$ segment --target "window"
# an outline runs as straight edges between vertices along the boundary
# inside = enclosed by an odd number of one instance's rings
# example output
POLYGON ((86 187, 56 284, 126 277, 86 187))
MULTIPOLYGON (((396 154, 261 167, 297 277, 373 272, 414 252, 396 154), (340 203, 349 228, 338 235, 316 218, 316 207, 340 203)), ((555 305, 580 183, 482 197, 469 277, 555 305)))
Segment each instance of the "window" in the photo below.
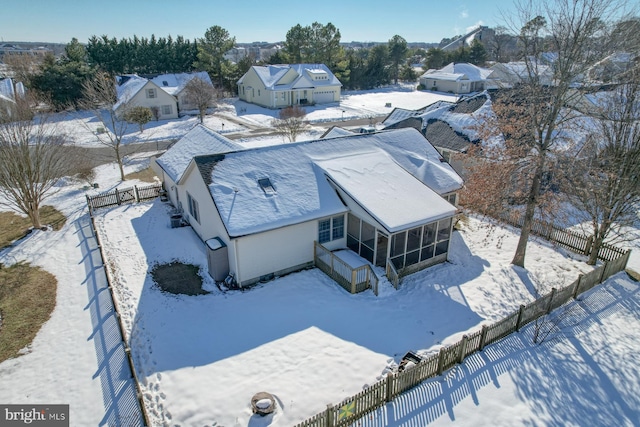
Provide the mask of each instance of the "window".
POLYGON ((189 213, 192 218, 196 220, 196 222, 200 223, 199 218, 198 202, 187 192, 187 197, 189 213))
POLYGON ((262 95, 261 94, 261 92, 258 88, 258 96, 262 95))
POLYGON ((258 180, 258 183, 262 189, 265 193, 266 194, 276 194, 276 191, 274 187, 269 178, 263 178, 258 180))
POLYGON ((324 219, 326 220, 319 220, 318 233, 319 231, 318 240, 320 244, 330 241, 331 232, 331 220, 329 219, 324 219))
POLYGON ((172 113, 172 106, 170 105, 163 105, 162 108, 162 114, 165 115, 171 115, 172 113))
POLYGON ((151 89, 147 89, 146 92, 147 98, 156 98, 156 89, 154 88, 149 88, 151 89))
POLYGON ((318 240, 320 244, 325 243, 334 240, 340 239, 344 237, 344 215, 334 216, 334 217, 321 220, 318 223, 318 240))
POLYGON ((344 237, 344 217, 342 216, 338 216, 340 217, 335 217, 332 219, 333 223, 332 232, 332 238, 333 240, 340 239, 344 237))

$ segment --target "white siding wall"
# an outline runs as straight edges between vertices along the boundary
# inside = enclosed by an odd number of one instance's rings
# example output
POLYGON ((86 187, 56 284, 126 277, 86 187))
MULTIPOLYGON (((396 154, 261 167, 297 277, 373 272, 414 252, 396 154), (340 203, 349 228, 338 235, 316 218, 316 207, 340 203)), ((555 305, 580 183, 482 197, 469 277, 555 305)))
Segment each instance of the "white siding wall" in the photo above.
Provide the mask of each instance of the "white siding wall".
MULTIPOLYGON (((318 220, 307 222, 236 239, 239 262, 240 275, 239 280, 243 282, 251 281, 265 275, 300 265, 313 262, 313 242, 318 240, 318 220)), ((324 246, 331 249, 346 248, 346 239, 344 238, 325 243, 324 246)), ((345 219, 345 236, 346 234, 346 217, 345 219)))
POLYGON ((118 109, 118 113, 119 115, 123 114, 126 108, 133 106, 140 106, 152 108, 157 106, 160 120, 178 118, 177 106, 177 102, 175 98, 167 93, 152 82, 148 82, 132 99, 130 102, 118 109), (147 97, 147 89, 155 89, 155 98, 150 98, 147 97), (163 106, 171 106, 171 114, 167 114, 163 113, 163 106))

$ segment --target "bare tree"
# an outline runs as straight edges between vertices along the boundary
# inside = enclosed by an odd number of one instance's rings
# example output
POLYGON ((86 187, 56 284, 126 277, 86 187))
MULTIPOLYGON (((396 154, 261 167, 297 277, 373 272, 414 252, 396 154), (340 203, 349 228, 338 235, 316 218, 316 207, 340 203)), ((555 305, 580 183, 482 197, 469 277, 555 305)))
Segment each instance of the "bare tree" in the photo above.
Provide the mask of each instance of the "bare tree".
POLYGON ((601 95, 601 104, 594 115, 596 126, 589 138, 581 156, 566 158, 565 174, 567 178, 565 192, 572 196, 572 200, 588 225, 588 230, 594 237, 588 264, 596 265, 599 250, 604 242, 611 236, 616 243, 634 238, 623 232, 625 227, 636 226, 640 220, 637 213, 640 201, 640 70, 635 70, 631 81, 620 85, 606 97, 601 95))
MULTIPOLYGON (((121 179, 122 181, 126 180, 123 163, 124 158, 123 145, 124 137, 128 129, 128 123, 120 118, 114 107, 116 100, 116 89, 114 80, 108 73, 99 73, 93 78, 86 81, 83 85, 83 98, 80 104, 82 108, 91 111, 102 124, 104 132, 96 132, 96 137, 99 143, 109 148, 113 151, 114 158, 118 165, 121 179)), ((126 103, 121 110, 120 114, 125 115, 127 108, 126 103)), ((96 131, 87 124, 86 127, 93 132, 96 131)))
POLYGON ((34 228, 43 228, 40 218, 40 208, 44 200, 56 192, 56 185, 61 178, 67 175, 73 162, 63 134, 59 133, 54 123, 50 122, 46 114, 35 115, 34 104, 31 99, 17 99, 18 107, 11 117, 0 117, 0 196, 0 204, 10 207, 27 215, 34 228))
POLYGON ((200 123, 203 123, 204 117, 206 115, 207 109, 214 105, 214 100, 218 97, 219 91, 214 88, 212 84, 198 77, 194 77, 186 84, 184 89, 187 102, 191 105, 193 105, 198 109, 199 113, 200 123))
POLYGON ((298 136, 307 128, 306 113, 304 109, 297 105, 287 107, 279 111, 278 118, 272 121, 272 125, 277 133, 285 137, 291 142, 295 142, 298 136))
POLYGON ((544 191, 544 179, 553 173, 553 165, 549 158, 563 134, 562 130, 570 115, 565 106, 571 104, 577 93, 571 88, 589 68, 612 52, 611 38, 607 36, 607 28, 624 8, 624 0, 605 2, 598 0, 521 0, 516 3, 517 16, 511 26, 517 28, 527 73, 518 89, 523 96, 520 101, 529 114, 521 116, 518 125, 526 137, 521 142, 526 145, 526 158, 531 164, 527 181, 524 222, 512 264, 524 267, 527 243, 532 226, 536 208, 544 191), (542 69, 550 51, 552 55, 553 82, 549 86, 542 78, 542 69))
POLYGON ((41 56, 33 55, 3 55, 3 61, 8 69, 7 77, 11 77, 17 81, 21 82, 26 85, 28 85, 34 75, 40 73, 40 66, 44 60, 41 56))

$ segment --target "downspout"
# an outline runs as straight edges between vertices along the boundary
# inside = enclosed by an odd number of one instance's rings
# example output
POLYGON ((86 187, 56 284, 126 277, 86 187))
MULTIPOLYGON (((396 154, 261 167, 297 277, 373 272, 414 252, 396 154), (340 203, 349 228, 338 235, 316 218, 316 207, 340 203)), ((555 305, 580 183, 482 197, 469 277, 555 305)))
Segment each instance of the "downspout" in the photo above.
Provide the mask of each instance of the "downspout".
POLYGON ((241 281, 238 260, 238 239, 232 239, 234 248, 235 265, 236 279, 236 283, 240 286, 241 281))

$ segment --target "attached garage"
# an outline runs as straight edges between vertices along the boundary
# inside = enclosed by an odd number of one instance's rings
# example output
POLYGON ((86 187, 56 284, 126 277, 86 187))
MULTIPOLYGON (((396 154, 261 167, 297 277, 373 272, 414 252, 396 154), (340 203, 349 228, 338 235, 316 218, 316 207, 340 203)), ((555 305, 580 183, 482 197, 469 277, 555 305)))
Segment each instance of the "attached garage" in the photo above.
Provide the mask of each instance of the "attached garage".
POLYGON ((313 101, 317 104, 330 103, 335 101, 335 93, 333 90, 329 91, 324 90, 326 91, 314 91, 313 96, 313 101))

